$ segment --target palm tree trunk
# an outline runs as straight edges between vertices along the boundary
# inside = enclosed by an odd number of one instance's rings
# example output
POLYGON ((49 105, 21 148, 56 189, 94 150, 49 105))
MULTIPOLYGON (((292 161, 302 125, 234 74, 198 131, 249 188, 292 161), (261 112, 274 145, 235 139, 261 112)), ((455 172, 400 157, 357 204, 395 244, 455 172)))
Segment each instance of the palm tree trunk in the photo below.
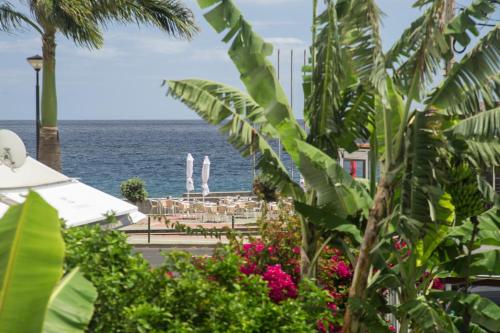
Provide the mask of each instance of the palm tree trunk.
POLYGON ((42 39, 43 65, 43 80, 41 110, 41 123, 39 152, 39 160, 46 165, 57 171, 61 171, 60 151, 59 132, 57 126, 57 99, 56 90, 55 67, 55 52, 56 48, 55 37, 55 29, 51 28, 45 28, 42 39))
MULTIPOLYGON (((365 230, 363 242, 361 246, 360 253, 357 261, 351 286, 349 292, 349 300, 356 299, 363 299, 365 295, 371 263, 370 253, 374 246, 378 235, 379 223, 387 214, 387 204, 389 200, 390 192, 390 186, 384 175, 379 182, 374 200, 374 205, 370 212, 365 230)), ((343 333, 358 333, 360 329, 359 319, 353 313, 351 308, 347 307, 344 317, 344 322, 343 333)))

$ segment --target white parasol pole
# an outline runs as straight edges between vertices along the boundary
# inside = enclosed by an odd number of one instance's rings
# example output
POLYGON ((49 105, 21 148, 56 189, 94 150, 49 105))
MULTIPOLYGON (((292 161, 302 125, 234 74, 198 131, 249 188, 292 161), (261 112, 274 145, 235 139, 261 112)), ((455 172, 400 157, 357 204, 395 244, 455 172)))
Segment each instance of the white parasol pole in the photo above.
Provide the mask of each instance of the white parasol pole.
MULTIPOLYGON (((190 206, 190 192, 194 190, 194 184, 192 176, 193 176, 193 168, 194 160, 191 154, 189 153, 188 153, 186 161, 186 186, 187 194, 188 206, 190 206)), ((190 207, 188 207, 188 213, 189 215, 189 211, 190 207)))

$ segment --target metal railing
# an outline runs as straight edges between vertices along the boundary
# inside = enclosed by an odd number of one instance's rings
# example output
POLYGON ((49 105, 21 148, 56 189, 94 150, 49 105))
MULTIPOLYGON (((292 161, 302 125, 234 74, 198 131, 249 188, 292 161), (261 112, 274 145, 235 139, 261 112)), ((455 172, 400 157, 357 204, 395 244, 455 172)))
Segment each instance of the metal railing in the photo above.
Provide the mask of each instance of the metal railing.
MULTIPOLYGON (((142 234, 146 233, 147 237, 147 244, 151 244, 151 239, 153 234, 174 234, 191 235, 216 232, 220 233, 224 233, 225 228, 203 228, 202 222, 195 228, 190 227, 186 227, 177 228, 168 227, 159 229, 152 229, 151 226, 152 220, 157 219, 163 219, 168 220, 169 215, 161 214, 147 214, 147 229, 122 229, 121 231, 127 234, 142 234)), ((236 216, 232 215, 231 220, 230 229, 247 234, 258 234, 257 227, 244 225, 236 226, 235 219, 236 221, 236 216)), ((179 226, 183 225, 180 221, 174 225, 179 226)))

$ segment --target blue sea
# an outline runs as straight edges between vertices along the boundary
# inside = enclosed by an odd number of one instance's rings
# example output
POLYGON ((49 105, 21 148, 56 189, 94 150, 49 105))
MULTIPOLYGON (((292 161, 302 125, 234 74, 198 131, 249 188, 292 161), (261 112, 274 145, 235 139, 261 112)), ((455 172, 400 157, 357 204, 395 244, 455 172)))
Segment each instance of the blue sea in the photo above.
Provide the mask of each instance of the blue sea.
MULTIPOLYGON (((194 179, 196 192, 201 192, 201 169, 204 156, 209 156, 211 163, 209 186, 211 191, 244 191, 251 190, 253 175, 253 160, 242 158, 218 131, 216 127, 199 120, 184 120, 76 121, 59 121, 63 173, 110 194, 118 196, 121 182, 136 175, 144 180, 150 197, 178 196, 185 192, 185 167, 187 152, 194 156, 194 179)), ((35 129, 33 121, 0 121, 0 127, 15 131, 23 140, 31 157, 35 157, 35 129)), ((283 154, 284 163, 291 169, 291 163, 287 156, 283 154)))

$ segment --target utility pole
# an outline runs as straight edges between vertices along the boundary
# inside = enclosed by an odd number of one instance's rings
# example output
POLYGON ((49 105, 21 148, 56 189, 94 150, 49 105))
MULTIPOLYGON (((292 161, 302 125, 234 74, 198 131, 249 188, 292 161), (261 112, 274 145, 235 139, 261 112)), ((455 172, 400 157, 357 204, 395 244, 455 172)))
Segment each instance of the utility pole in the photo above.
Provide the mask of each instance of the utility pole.
MULTIPOLYGON (((293 55, 294 53, 292 48, 290 51, 290 106, 293 113, 293 55)), ((293 161, 291 158, 291 178, 293 182, 294 176, 294 172, 293 161)))
MULTIPOLYGON (((280 80, 280 49, 278 49, 277 54, 277 75, 278 83, 280 80)), ((278 155, 280 161, 281 159, 281 141, 282 140, 278 139, 278 155)))
MULTIPOLYGON (((444 22, 444 29, 448 23, 454 18, 455 14, 455 0, 447 0, 445 5, 444 22)), ((449 60, 448 58, 445 62, 445 76, 448 76, 453 65, 455 60, 454 57, 454 53, 453 55, 454 50, 453 47, 454 41, 452 37, 450 37, 449 45, 451 56, 449 60)))

